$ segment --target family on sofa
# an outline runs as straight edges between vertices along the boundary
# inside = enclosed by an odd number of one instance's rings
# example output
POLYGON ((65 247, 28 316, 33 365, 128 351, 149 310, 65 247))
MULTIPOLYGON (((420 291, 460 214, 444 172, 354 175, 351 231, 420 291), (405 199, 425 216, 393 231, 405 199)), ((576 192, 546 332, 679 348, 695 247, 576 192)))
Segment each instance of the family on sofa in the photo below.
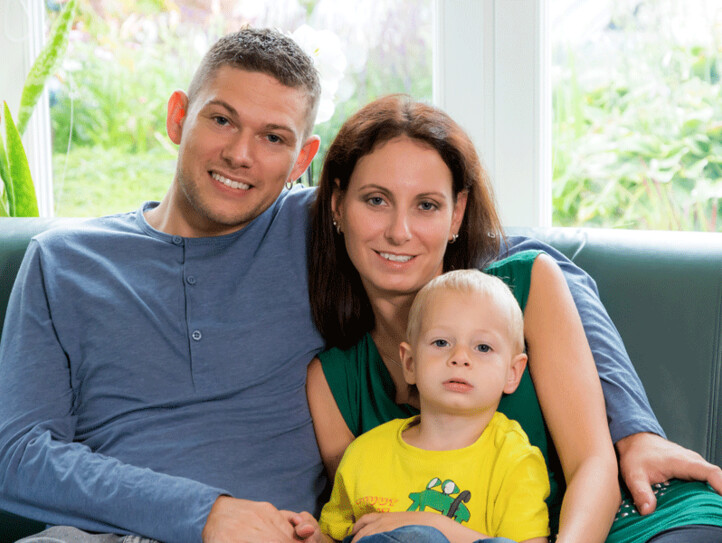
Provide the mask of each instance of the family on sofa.
MULTIPOLYGON (((166 132, 179 149, 176 173, 162 202, 147 202, 138 210, 43 233, 30 242, 9 302, 0 348, 0 508, 49 524, 48 529, 23 541, 137 541, 328 541, 317 519, 345 449, 360 435, 396 418, 424 420, 428 397, 440 413, 434 441, 416 441, 424 452, 454 453, 484 438, 488 423, 474 426, 481 404, 471 401, 483 386, 456 374, 442 381, 438 399, 410 374, 407 326, 414 297, 429 281, 451 270, 479 268, 507 283, 522 310, 526 365, 498 405, 544 460, 547 496, 548 533, 559 542, 722 542, 722 471, 695 453, 665 439, 627 355, 589 277, 552 248, 530 238, 506 237, 495 209, 491 185, 469 137, 445 112, 400 95, 373 101, 347 120, 328 151, 318 189, 284 188, 304 173, 320 147, 312 131, 321 87, 312 60, 287 37, 273 30, 248 28, 221 38, 204 58, 186 92, 174 91, 168 102, 166 132), (466 441, 448 437, 452 427, 468 433, 466 441)), ((505 486, 490 469, 488 480, 472 483, 484 491, 462 492, 472 484, 445 478, 440 466, 439 481, 417 480, 401 494, 425 492, 441 508, 412 509, 408 502, 358 495, 366 506, 346 537, 350 541, 493 541, 503 537, 546 538, 547 531, 517 536, 490 519, 481 532, 453 517, 461 508, 476 518, 494 516, 488 504, 505 486)), ((472 369, 483 362, 452 348, 438 367, 472 369)), ((473 355, 496 352, 494 333, 472 342, 473 355)), ((430 338, 436 348, 457 345, 454 334, 430 338)), ((373 455, 366 461, 389 478, 394 466, 376 466, 373 455)))

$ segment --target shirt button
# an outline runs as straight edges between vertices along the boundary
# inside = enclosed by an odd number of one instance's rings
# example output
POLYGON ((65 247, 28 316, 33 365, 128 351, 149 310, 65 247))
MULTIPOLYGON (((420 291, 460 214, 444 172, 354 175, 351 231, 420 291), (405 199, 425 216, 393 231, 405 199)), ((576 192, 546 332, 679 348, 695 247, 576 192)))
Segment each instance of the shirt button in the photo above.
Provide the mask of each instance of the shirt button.
POLYGON ((177 236, 173 236, 172 241, 175 245, 181 245, 183 241, 183 238, 180 236, 175 235, 177 236))
POLYGON ((196 341, 200 341, 202 338, 202 334, 200 330, 194 330, 191 335, 192 339, 196 341))
POLYGON ((196 280, 195 276, 191 275, 187 277, 187 283, 191 285, 195 285, 196 284, 196 280))

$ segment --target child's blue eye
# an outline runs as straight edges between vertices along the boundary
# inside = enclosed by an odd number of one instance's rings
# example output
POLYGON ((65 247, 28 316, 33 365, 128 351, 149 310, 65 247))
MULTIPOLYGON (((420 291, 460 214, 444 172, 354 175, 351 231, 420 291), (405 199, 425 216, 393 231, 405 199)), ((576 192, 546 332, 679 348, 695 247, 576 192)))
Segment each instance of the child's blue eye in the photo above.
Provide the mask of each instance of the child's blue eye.
POLYGON ((480 344, 476 346, 476 348, 477 350, 484 353, 488 352, 492 349, 491 348, 489 345, 485 344, 480 344))
POLYGON ((433 345, 437 347, 444 347, 448 345, 448 343, 446 340, 442 339, 436 339, 438 340, 434 340, 433 345))

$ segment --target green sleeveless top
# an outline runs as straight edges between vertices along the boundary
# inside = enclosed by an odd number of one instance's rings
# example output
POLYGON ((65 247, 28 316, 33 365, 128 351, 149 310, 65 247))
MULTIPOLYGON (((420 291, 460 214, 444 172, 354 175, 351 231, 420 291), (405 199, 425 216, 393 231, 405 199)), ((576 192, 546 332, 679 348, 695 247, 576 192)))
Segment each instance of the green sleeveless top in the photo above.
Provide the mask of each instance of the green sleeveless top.
MULTIPOLYGON (((356 345, 347 350, 333 348, 319 355, 325 376, 338 407, 350 431, 356 436, 381 424, 397 418, 407 418, 418 413, 417 409, 407 404, 395 404, 395 386, 370 335, 366 334, 356 345)), ((644 517, 638 514, 628 493, 623 489, 623 501, 606 543, 639 543, 666 529, 693 524, 706 524, 722 526, 722 498, 711 490, 706 484, 673 481, 655 487, 658 503, 655 513, 644 517)), ((540 449, 546 461, 549 474, 551 491, 547 503, 549 507, 551 533, 556 533, 565 483, 558 456, 544 421, 533 384, 527 367, 514 394, 503 396, 498 409, 509 418, 517 420, 528 435, 530 442, 540 449)), ((483 271, 500 278, 511 288, 521 308, 525 309, 530 286, 532 266, 540 251, 525 251, 494 263, 483 271)))

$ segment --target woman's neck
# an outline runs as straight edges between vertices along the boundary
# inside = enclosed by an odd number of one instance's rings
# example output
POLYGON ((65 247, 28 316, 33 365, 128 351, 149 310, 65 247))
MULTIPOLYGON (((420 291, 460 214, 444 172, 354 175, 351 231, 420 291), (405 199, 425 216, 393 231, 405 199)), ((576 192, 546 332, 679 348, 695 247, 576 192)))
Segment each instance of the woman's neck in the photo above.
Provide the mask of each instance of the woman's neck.
POLYGON ((407 322, 409 312, 414 296, 399 296, 392 298, 370 297, 371 304, 375 320, 375 325, 371 335, 377 349, 393 380, 396 391, 396 403, 416 403, 409 395, 409 389, 403 375, 399 350, 400 343, 405 340, 407 322))

